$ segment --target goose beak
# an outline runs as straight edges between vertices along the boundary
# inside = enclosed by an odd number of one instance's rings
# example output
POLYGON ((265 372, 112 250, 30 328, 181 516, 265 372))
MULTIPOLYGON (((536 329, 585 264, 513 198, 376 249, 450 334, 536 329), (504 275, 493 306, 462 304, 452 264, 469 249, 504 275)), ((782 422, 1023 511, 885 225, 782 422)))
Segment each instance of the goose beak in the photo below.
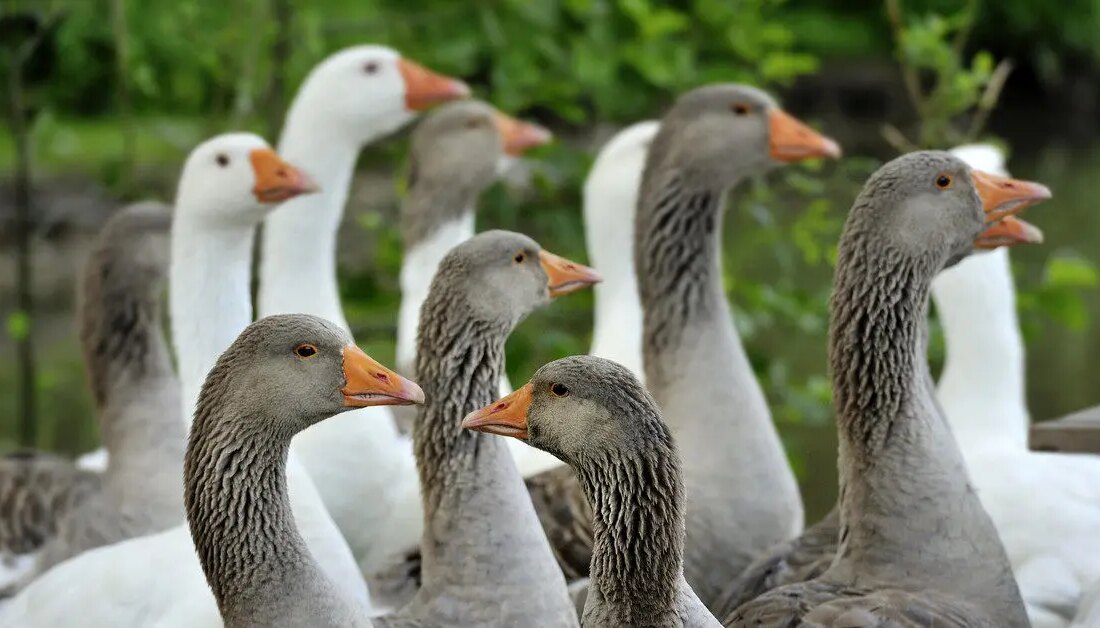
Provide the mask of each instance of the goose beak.
POLYGON ((1050 189, 1040 183, 1009 178, 972 169, 971 174, 973 183, 982 201, 986 222, 991 223, 1016 214, 1030 206, 1052 197, 1050 189))
POLYGON ((405 104, 407 109, 411 111, 422 111, 436 104, 452 100, 468 97, 471 92, 469 86, 462 81, 436 73, 414 62, 402 58, 397 61, 398 69, 405 85, 405 104))
POLYGON ((502 139, 504 153, 514 157, 518 157, 528 150, 548 143, 554 138, 550 131, 536 124, 526 123, 501 113, 497 112, 494 117, 494 123, 502 139))
POLYGON ((815 131, 794 117, 778 108, 772 108, 768 114, 770 154, 773 160, 784 162, 792 162, 805 159, 822 157, 839 158, 842 153, 840 146, 833 140, 815 131))
POLYGON ((344 397, 344 406, 361 407, 387 405, 407 405, 424 403, 424 394, 421 388, 415 383, 386 368, 370 357, 355 345, 346 345, 343 350, 343 370, 346 384, 341 390, 344 397))
POLYGON ((281 202, 299 195, 318 191, 319 187, 308 175, 284 161, 271 148, 257 149, 250 152, 250 161, 253 169, 255 181, 253 192, 259 203, 272 203, 281 202))
POLYGON ((1012 216, 1008 216, 990 226, 980 234, 974 246, 979 249, 993 249, 1005 246, 1010 246, 1022 244, 1035 244, 1042 243, 1044 238, 1041 229, 1021 219, 1012 216))
POLYGON ((504 436, 508 436, 527 441, 528 436, 527 423, 527 414, 532 401, 532 384, 529 383, 507 396, 483 408, 468 414, 462 421, 463 428, 504 436))
POLYGON ((593 269, 576 263, 546 251, 542 249, 539 253, 540 263, 548 278, 548 287, 551 298, 555 298, 571 293, 602 281, 601 276, 593 269))

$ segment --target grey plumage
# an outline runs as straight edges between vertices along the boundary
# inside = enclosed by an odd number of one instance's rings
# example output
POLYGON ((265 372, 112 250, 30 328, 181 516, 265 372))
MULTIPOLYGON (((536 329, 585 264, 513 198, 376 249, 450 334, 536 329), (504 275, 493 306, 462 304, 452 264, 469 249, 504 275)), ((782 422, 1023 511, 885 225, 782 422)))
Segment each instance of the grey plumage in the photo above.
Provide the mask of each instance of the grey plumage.
POLYGON ((226 626, 370 626, 366 609, 342 597, 320 570, 296 528, 286 487, 286 462, 292 436, 313 424, 348 409, 339 390, 345 383, 341 350, 353 341, 340 327, 316 317, 296 314, 266 317, 248 326, 218 360, 203 385, 189 439, 185 464, 185 501, 188 522, 198 555, 226 626), (308 359, 297 356, 294 350, 303 343, 313 344, 317 353, 308 359))
POLYGON ((544 365, 531 379, 531 402, 527 412, 528 443, 557 455, 574 470, 593 509, 593 549, 589 590, 582 619, 583 626, 715 626, 719 625, 683 579, 684 511, 684 489, 679 455, 671 434, 662 420, 655 401, 627 368, 608 360, 592 356, 573 356, 544 365))
MULTIPOLYGON (((182 463, 185 429, 179 411, 179 389, 162 327, 164 286, 167 272, 170 208, 160 203, 140 203, 120 209, 103 227, 83 271, 79 295, 80 336, 89 384, 93 394, 101 436, 110 457, 97 489, 58 519, 56 534, 44 546, 24 584, 55 564, 86 550, 169 528, 182 520, 182 463)), ((86 475, 74 470, 71 478, 81 483, 83 492, 89 484, 86 475)))
MULTIPOLYGON (((634 254, 644 315, 643 340, 646 381, 685 457, 683 468, 687 503, 685 569, 687 580, 708 606, 759 553, 797 533, 802 521, 801 500, 764 397, 733 326, 722 282, 721 261, 721 228, 726 192, 740 180, 778 165, 770 156, 768 114, 777 106, 767 94, 745 86, 717 85, 695 89, 680 98, 662 121, 647 158, 637 207, 634 254), (730 451, 752 451, 752 456, 729 456, 730 451)), ((567 539, 573 545, 588 535, 583 523, 577 522, 559 532, 548 528, 550 539, 567 539)), ((561 529, 561 513, 542 512, 542 520, 561 529)), ((583 558, 583 552, 559 549, 559 556, 583 558)), ((584 563, 568 565, 565 571, 584 573, 584 563)), ((575 509, 577 519, 585 515, 583 509, 575 509)))
POLYGON ((0 550, 7 555, 21 555, 33 552, 56 535, 60 520, 83 500, 101 489, 101 476, 97 473, 79 469, 69 460, 44 452, 12 452, 0 459, 0 550))
POLYGON ((463 416, 495 398, 502 365, 504 343, 511 330, 531 311, 548 302, 547 277, 539 262, 539 245, 524 235, 501 231, 484 232, 454 248, 441 263, 421 312, 416 369, 418 381, 423 381, 427 403, 420 409, 412 431, 424 506, 425 530, 422 542, 422 585, 413 601, 394 616, 377 619, 380 625, 570 626, 578 623, 561 573, 554 560, 508 450, 500 439, 460 429, 463 416))
POLYGON ((780 587, 744 605, 725 621, 727 626, 796 625, 849 626, 1028 626, 1022 601, 997 533, 970 485, 961 455, 934 397, 926 357, 925 319, 930 281, 938 271, 968 254, 984 224, 982 206, 964 163, 944 152, 917 152, 895 159, 872 175, 851 209, 842 237, 830 310, 830 361, 840 441, 840 541, 836 559, 822 576, 808 582, 780 587), (954 184, 939 190, 935 182, 945 172, 954 184))
POLYGON ((821 575, 831 564, 836 551, 840 526, 838 509, 834 508, 823 518, 808 528, 798 537, 779 543, 752 562, 738 578, 732 582, 713 606, 716 617, 726 617, 744 604, 775 588, 788 584, 811 580, 821 575))

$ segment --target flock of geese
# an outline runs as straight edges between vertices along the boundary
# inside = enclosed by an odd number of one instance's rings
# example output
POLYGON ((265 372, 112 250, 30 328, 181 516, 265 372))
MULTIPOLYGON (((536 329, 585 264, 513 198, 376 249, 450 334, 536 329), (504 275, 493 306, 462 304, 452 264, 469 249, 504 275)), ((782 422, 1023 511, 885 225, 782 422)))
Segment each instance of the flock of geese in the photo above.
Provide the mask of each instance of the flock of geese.
POLYGON ((602 148, 584 188, 584 218, 591 269, 553 254, 525 234, 474 230, 478 197, 513 159, 551 139, 549 132, 468 98, 469 88, 377 45, 334 53, 310 73, 293 101, 276 151, 252 133, 220 134, 193 149, 183 167, 173 208, 150 202, 122 208, 104 226, 80 281, 80 336, 106 454, 77 465, 42 454, 13 454, 0 463, 0 538, 11 572, 0 611, 2 626, 937 626, 1100 626, 1100 518, 1100 459, 1027 452, 1022 347, 1005 245, 1041 242, 1042 233, 1016 214, 1052 195, 1042 184, 1008 178, 999 151, 986 145, 905 154, 871 175, 846 216, 830 301, 829 358, 839 442, 840 496, 831 514, 805 529, 799 488, 730 315, 721 270, 722 217, 729 189, 789 161, 841 157, 840 146, 782 111, 767 93, 745 85, 711 84, 682 94, 661 120, 629 126, 602 148), (341 307, 336 278, 336 242, 358 153, 433 106, 412 134, 408 188, 400 213, 404 245, 395 370, 380 365, 355 346, 341 307), (597 292, 592 354, 553 360, 514 390, 502 370, 506 339, 531 311, 592 285, 597 292), (937 390, 926 357, 930 297, 946 329, 947 362, 937 390), (254 231, 263 224, 255 316, 251 295, 254 231), (162 329, 164 284, 168 284, 171 349, 162 329))

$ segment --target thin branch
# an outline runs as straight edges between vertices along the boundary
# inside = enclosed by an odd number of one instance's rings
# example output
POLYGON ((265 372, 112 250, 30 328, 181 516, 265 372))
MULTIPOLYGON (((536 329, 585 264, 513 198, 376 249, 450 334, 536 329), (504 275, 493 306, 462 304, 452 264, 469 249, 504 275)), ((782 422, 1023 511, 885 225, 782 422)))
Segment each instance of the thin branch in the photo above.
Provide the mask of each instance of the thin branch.
POLYGON ((909 140, 899 129, 892 125, 888 124, 884 124, 880 130, 883 137, 891 146, 900 153, 904 153, 911 152, 918 149, 918 146, 909 140))
POLYGON ((1000 96, 1008 77, 1013 69, 1013 63, 1008 59, 1002 59, 995 68, 978 103, 968 131, 965 136, 969 142, 978 136, 985 126, 992 111, 999 100, 1000 96))

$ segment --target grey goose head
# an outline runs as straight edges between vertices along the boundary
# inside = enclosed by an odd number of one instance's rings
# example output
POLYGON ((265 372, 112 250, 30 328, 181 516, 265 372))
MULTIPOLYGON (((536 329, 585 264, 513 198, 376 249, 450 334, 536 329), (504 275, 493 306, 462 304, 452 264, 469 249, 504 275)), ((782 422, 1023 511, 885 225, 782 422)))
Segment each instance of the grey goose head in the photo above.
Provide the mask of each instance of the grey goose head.
POLYGON ((278 434, 291 435, 326 418, 357 407, 381 405, 403 405, 423 403, 424 397, 420 387, 374 361, 355 345, 347 331, 324 319, 302 314, 268 316, 249 325, 222 355, 206 380, 196 413, 197 417, 209 413, 208 405, 229 404, 248 409, 247 414, 270 421, 265 427, 278 434))
POLYGON ((480 101, 458 101, 441 106, 426 116, 412 134, 408 170, 409 200, 402 204, 402 228, 406 246, 411 246, 427 238, 444 223, 474 209, 479 195, 495 181, 514 159, 530 149, 548 143, 552 137, 549 131, 537 125, 517 120, 480 101))
POLYGON ((600 277, 594 270, 545 251, 531 237, 499 229, 481 233, 452 249, 441 262, 432 284, 431 293, 447 293, 458 301, 444 302, 450 306, 459 305, 474 318, 489 322, 501 322, 511 325, 516 324, 536 308, 556 297, 571 293, 600 281, 600 277))
POLYGON ((128 205, 116 211, 100 229, 90 265, 103 281, 109 283, 113 280, 124 280, 131 286, 136 282, 159 285, 166 279, 169 262, 169 239, 172 216, 170 207, 163 203, 147 201, 128 205))
POLYGON ((464 417, 463 428, 517 438, 573 464, 588 458, 630 453, 662 446, 667 452, 673 449, 671 435, 661 418, 656 402, 633 374, 618 363, 594 356, 580 355, 557 360, 541 367, 527 384, 509 395, 464 417))
POLYGON ((697 88, 681 96, 662 120, 661 129, 651 151, 651 167, 657 159, 662 164, 672 165, 686 175, 703 180, 719 187, 726 187, 742 177, 762 172, 780 164, 816 157, 838 158, 841 153, 839 145, 833 140, 818 133, 782 110, 766 92, 750 86, 737 84, 717 84, 697 88))
POLYGON ((935 272, 960 260, 975 249, 1041 241, 1041 231, 1014 216, 1025 208, 1050 197, 1050 190, 1038 183, 1013 179, 973 170, 963 161, 945 151, 918 151, 901 156, 884 165, 870 177, 857 199, 848 220, 847 231, 869 231, 879 242, 903 255, 928 259, 935 272))

